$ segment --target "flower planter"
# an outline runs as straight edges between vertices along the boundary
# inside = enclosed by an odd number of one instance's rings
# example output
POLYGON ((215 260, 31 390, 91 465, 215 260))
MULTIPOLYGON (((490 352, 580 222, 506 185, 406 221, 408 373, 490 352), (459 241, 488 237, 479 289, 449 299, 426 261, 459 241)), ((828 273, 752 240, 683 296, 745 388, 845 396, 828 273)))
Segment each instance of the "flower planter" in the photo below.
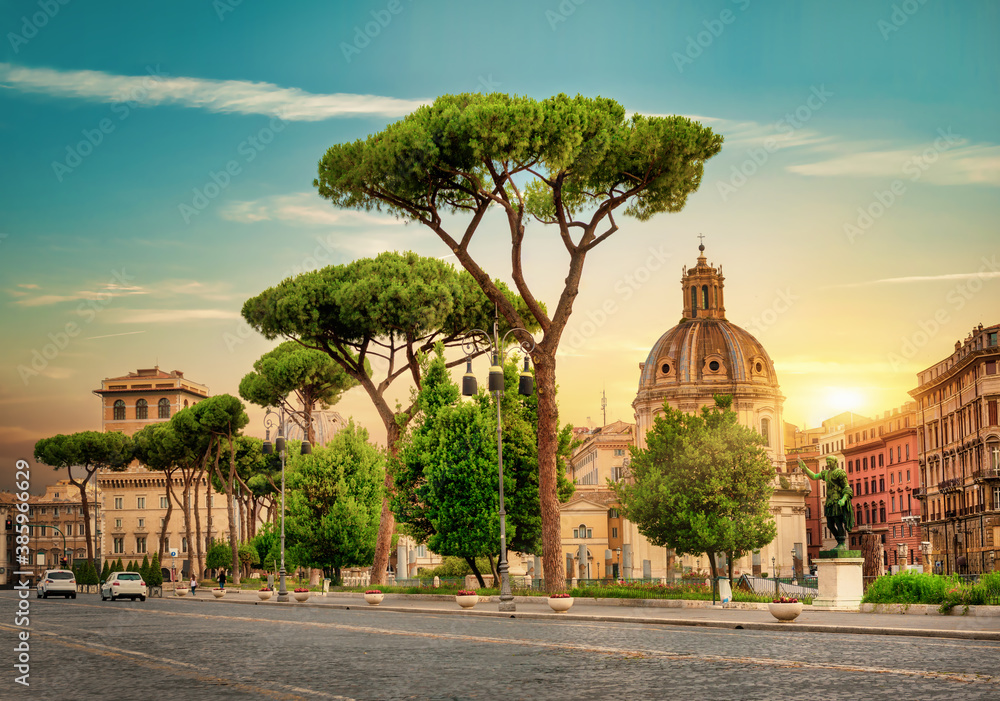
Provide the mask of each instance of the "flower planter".
POLYGON ((176 587, 175 589, 175 593, 176 595, 181 597, 185 596, 188 592, 188 589, 184 587, 176 587))
POLYGON ((549 597, 547 600, 550 607, 554 612, 559 613, 566 612, 572 607, 574 600, 572 597, 549 597))
POLYGON ((474 607, 479 600, 479 596, 475 594, 470 595, 456 595, 455 598, 456 603, 463 609, 470 609, 474 607))
POLYGON ((802 602, 792 603, 772 603, 768 604, 769 612, 780 622, 792 622, 801 614, 803 605, 802 602))
POLYGON ((376 606, 380 604, 383 600, 385 594, 379 593, 373 594, 365 593, 364 596, 366 602, 370 605, 376 606))
POLYGON ((293 590, 292 594, 296 601, 303 602, 307 601, 310 595, 310 591, 300 592, 294 592, 293 590))
POLYGON ((259 590, 257 593, 259 598, 262 600, 269 600, 273 594, 273 590, 259 590))
POLYGON ((225 589, 217 588, 212 588, 212 592, 215 598, 222 598, 226 593, 225 589))

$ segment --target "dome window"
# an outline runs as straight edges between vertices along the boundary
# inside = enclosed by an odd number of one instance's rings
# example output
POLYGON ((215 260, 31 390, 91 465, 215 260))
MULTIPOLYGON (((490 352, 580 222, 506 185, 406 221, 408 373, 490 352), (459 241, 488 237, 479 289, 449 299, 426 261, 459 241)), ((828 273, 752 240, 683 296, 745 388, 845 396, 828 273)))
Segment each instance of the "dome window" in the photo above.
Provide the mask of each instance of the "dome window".
POLYGON ((758 374, 763 372, 763 367, 762 363, 758 361, 755 365, 755 370, 758 374))
POLYGON ((709 363, 709 367, 712 372, 718 372, 720 368, 720 363, 714 360, 709 363))
POLYGON ((669 363, 663 363, 661 367, 661 372, 664 374, 669 374, 671 369, 669 363))

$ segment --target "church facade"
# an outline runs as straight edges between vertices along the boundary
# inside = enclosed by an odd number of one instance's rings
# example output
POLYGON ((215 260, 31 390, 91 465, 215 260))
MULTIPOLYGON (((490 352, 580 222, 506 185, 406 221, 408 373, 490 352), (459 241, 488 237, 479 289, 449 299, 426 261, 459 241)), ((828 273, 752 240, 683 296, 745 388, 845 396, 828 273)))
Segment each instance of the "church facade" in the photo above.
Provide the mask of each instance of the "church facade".
MULTIPOLYGON (((656 341, 644 362, 639 363, 639 384, 633 407, 635 418, 634 445, 640 449, 646 448, 645 436, 665 404, 690 414, 715 405, 714 394, 731 395, 740 424, 756 429, 764 438, 764 447, 776 470, 770 508, 778 529, 774 540, 758 552, 747 554, 734 564, 737 571, 748 574, 777 573, 781 576, 802 575, 806 552, 806 496, 810 491, 810 481, 793 465, 786 465, 782 411, 784 402, 774 365, 762 344, 749 333, 726 319, 723 271, 709 264, 704 255, 704 245, 700 245, 696 266, 682 271, 682 319, 656 341)), ((709 571, 708 556, 689 555, 678 559, 671 550, 651 545, 632 522, 622 520, 618 550, 611 549, 625 577, 671 578, 690 569, 709 571)), ((612 479, 627 479, 627 468, 612 475, 612 479)), ((563 521, 572 520, 570 505, 565 505, 563 521)), ((578 452, 571 463, 576 471, 578 458, 588 458, 578 452)), ((607 504, 608 513, 614 513, 614 504, 607 504)), ((567 556, 573 548, 564 547, 567 556)))

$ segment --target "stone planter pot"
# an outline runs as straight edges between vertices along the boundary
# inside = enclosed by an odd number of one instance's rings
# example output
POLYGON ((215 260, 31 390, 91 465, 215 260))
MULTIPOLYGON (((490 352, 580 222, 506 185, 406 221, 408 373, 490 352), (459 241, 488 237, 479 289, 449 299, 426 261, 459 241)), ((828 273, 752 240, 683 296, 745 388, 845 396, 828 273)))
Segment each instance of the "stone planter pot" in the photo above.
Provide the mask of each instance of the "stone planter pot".
POLYGON ((369 605, 378 606, 383 600, 385 594, 379 593, 375 594, 371 594, 365 593, 364 597, 366 601, 369 605))
POLYGON ((792 622, 801 614, 803 605, 800 601, 796 603, 769 603, 768 608, 771 614, 780 622, 792 622))
POLYGON ((559 613, 566 612, 572 607, 574 600, 572 597, 557 597, 559 598, 548 597, 547 601, 550 607, 554 612, 559 613))
POLYGON ((162 586, 150 586, 148 589, 148 596, 152 598, 162 598, 163 594, 162 586))
POLYGON ((292 594, 296 601, 303 602, 307 601, 310 595, 310 591, 302 592, 294 592, 293 590, 292 594))
POLYGON ((216 588, 212 588, 212 592, 215 598, 221 598, 226 595, 226 591, 224 589, 216 588))
POLYGON ((188 589, 184 587, 176 587, 175 590, 175 595, 178 596, 182 597, 184 596, 188 593, 188 589))
POLYGON ((264 600, 269 600, 273 594, 273 590, 260 590, 257 592, 259 599, 264 600))
POLYGON ((479 596, 475 594, 471 595, 456 595, 455 600, 462 609, 472 609, 478 602, 479 596))

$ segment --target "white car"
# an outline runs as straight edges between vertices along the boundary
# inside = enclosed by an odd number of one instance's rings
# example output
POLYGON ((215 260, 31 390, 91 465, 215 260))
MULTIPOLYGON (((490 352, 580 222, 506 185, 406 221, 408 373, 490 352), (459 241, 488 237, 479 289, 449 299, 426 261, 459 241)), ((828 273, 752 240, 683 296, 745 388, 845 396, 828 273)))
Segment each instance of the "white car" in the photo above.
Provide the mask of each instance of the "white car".
POLYGON ((75 576, 73 572, 69 570, 57 569, 47 570, 40 579, 36 588, 36 593, 38 598, 47 598, 51 595, 57 595, 75 599, 77 591, 75 576))
POLYGON ((147 593, 147 587, 139 572, 114 572, 102 583, 100 592, 102 601, 109 599, 114 601, 120 598, 129 598, 135 600, 145 601, 147 593))

